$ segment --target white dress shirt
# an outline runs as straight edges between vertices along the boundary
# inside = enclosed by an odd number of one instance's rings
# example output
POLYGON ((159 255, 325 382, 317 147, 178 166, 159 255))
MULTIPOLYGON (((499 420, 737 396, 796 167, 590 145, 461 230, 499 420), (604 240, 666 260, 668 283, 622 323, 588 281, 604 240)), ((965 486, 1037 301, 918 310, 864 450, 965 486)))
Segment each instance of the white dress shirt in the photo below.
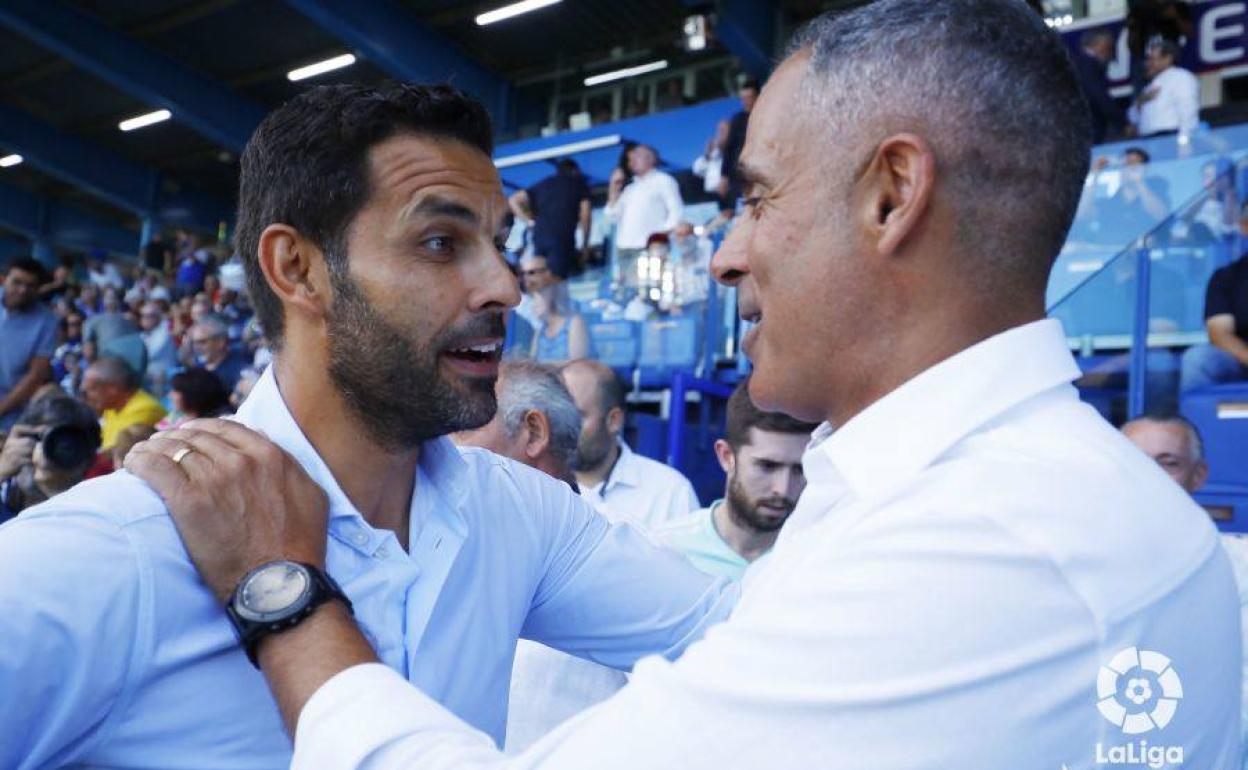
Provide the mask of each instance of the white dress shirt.
POLYGON ((299 719, 293 768, 393 770, 681 768, 685 770, 922 770, 1089 769, 1146 745, 1184 752, 1183 769, 1222 770, 1238 766, 1241 656, 1238 600, 1231 568, 1208 516, 1154 464, 1078 398, 1069 381, 1079 376, 1058 321, 1046 320, 1009 330, 961 352, 912 379, 833 432, 823 425, 802 460, 808 486, 768 558, 750 578, 735 613, 673 663, 655 657, 642 660, 621 693, 563 725, 519 756, 504 757, 489 742, 383 666, 359 666, 340 673, 313 695, 299 719), (1124 733, 1149 712, 1169 724, 1137 734, 1124 733), (1132 652, 1158 675, 1127 667, 1132 652))
POLYGON ((682 518, 701 507, 692 485, 687 478, 675 469, 632 451, 624 442, 619 441, 620 456, 604 481, 594 486, 581 487, 581 496, 612 522, 630 522, 648 529, 682 518))
POLYGON ((1187 70, 1176 66, 1171 66, 1155 77, 1145 89, 1145 93, 1156 91, 1156 95, 1146 103, 1132 106, 1130 117, 1136 124, 1140 135, 1145 136, 1164 131, 1178 131, 1183 135, 1191 135, 1199 124, 1200 96, 1200 87, 1198 78, 1187 70))
POLYGON ((723 177, 722 172, 723 155, 720 149, 716 147, 712 151, 709 157, 705 154, 701 155, 694 161, 691 169, 693 174, 703 179, 704 192, 713 194, 718 192, 719 185, 723 177))
POLYGON ((605 211, 610 221, 616 223, 615 246, 621 249, 644 249, 651 234, 669 232, 679 223, 683 215, 683 204, 678 185, 673 177, 657 169, 653 169, 642 176, 637 176, 623 190, 615 204, 606 206, 605 211))

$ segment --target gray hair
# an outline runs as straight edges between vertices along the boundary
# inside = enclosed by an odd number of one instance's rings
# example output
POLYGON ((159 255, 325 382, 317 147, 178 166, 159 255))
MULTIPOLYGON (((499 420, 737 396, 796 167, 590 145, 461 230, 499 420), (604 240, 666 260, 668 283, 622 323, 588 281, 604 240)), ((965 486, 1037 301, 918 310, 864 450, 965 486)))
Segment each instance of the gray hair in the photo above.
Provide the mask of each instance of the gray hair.
POLYGON ((202 317, 194 326, 206 330, 214 337, 228 337, 228 324, 223 318, 215 314, 210 314, 202 317))
POLYGON ((101 381, 117 385, 128 390, 137 389, 141 384, 139 376, 129 364, 122 358, 114 356, 101 356, 91 363, 89 369, 94 372, 101 381))
POLYGON ((1203 462, 1205 458, 1203 440, 1197 427, 1189 419, 1177 414, 1153 414, 1142 416, 1128 422, 1121 427, 1125 432, 1130 425, 1140 423, 1151 423, 1157 425, 1177 427, 1184 431, 1188 439, 1190 458, 1193 462, 1203 462))
POLYGON ((1155 36, 1148 41, 1146 47, 1146 51, 1155 50, 1174 61, 1177 61, 1181 53, 1181 48, 1177 43, 1167 38, 1159 36, 1155 36))
POLYGON ((498 412, 507 435, 514 437, 521 427, 525 414, 532 409, 543 413, 549 422, 551 451, 565 467, 570 467, 576 451, 581 429, 581 415, 571 395, 554 368, 530 361, 518 360, 501 364, 499 378, 503 386, 498 396, 498 412))
MULTIPOLYGON (((918 132, 931 144, 946 197, 956 209, 959 239, 966 252, 980 261, 975 267, 992 269, 985 286, 1044 284, 1073 220, 1089 165, 1091 132, 1089 112, 1064 43, 1021 0, 879 0, 847 12, 823 14, 808 25, 790 45, 790 55, 808 50, 811 56, 801 101, 817 111, 813 119, 862 138, 902 131, 918 132)), ((833 141, 849 147, 842 135, 833 141)))

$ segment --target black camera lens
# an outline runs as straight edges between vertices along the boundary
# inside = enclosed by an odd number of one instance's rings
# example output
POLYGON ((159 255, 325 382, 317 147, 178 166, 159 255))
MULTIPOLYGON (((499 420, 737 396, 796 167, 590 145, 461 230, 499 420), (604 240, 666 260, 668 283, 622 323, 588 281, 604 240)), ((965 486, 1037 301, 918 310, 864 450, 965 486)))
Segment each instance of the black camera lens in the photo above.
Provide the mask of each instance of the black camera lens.
POLYGON ((42 439, 43 454, 49 463, 61 470, 72 471, 89 464, 94 457, 95 451, 91 438, 85 430, 71 425, 60 425, 49 429, 42 439))

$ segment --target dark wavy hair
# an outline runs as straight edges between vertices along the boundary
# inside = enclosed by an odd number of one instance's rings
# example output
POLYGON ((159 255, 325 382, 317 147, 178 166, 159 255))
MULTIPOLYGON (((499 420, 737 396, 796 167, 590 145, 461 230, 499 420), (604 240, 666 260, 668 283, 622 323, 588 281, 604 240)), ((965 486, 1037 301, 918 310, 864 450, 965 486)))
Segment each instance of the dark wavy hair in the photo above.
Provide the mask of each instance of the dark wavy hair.
POLYGON ((214 417, 226 411, 229 407, 229 395, 223 382, 214 373, 202 368, 190 368, 176 374, 170 379, 171 389, 181 394, 184 412, 201 417, 214 417))

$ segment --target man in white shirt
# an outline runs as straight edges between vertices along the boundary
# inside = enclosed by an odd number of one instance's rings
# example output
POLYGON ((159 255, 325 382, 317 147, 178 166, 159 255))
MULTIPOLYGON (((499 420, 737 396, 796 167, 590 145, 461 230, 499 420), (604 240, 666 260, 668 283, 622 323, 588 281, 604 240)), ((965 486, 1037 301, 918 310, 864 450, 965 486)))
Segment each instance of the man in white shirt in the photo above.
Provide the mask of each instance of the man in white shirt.
POLYGON ((625 391, 612 369, 598 360, 581 359, 567 364, 559 371, 564 382, 581 412, 582 424, 574 468, 582 497, 611 521, 628 521, 646 528, 651 528, 684 516, 700 506, 690 482, 679 471, 633 452, 621 438, 625 420, 625 391))
MULTIPOLYGON (((1036 13, 1015 0, 879 0, 859 9, 820 17, 804 31, 760 95, 741 158, 747 207, 712 265, 719 279, 738 288, 742 315, 756 322, 744 341, 755 367, 749 391, 758 407, 824 422, 802 459, 808 487, 732 615, 673 662, 644 659, 619 694, 556 729, 519 756, 506 757, 418 689, 371 660, 371 650, 336 604, 269 642, 261 665, 288 720, 298 720, 293 767, 444 770, 469 768, 759 770, 780 768, 919 770, 1141 766, 1224 770, 1239 763, 1241 629, 1233 574, 1209 517, 1080 398, 1070 383, 1080 375, 1059 322, 1044 318, 1046 280, 1069 229, 1088 168, 1090 127, 1065 46, 1036 13)), ((226 517, 246 547, 228 549, 213 516, 175 505, 174 515, 206 581, 222 590, 270 552, 297 548, 322 515, 286 505, 226 517)))
MULTIPOLYGON (((1203 451, 1203 441, 1196 426, 1184 417, 1176 415, 1153 416, 1147 415, 1125 423, 1121 429, 1123 434, 1155 462, 1186 492, 1193 495, 1203 487, 1209 475, 1209 467, 1203 451)), ((1242 630, 1248 635, 1248 538, 1240 534, 1223 534, 1220 539, 1233 567, 1240 597, 1242 630)), ((1248 738, 1248 659, 1243 679, 1245 694, 1242 705, 1242 727, 1244 735, 1248 738)), ((1248 755, 1243 763, 1248 767, 1248 755)))
POLYGON ((801 457, 817 424, 799 421, 778 412, 765 412, 757 408, 748 397, 748 378, 738 384, 728 401, 725 436, 714 443, 715 454, 726 475, 725 497, 689 515, 653 530, 655 538, 686 556, 694 566, 711 575, 741 580, 747 568, 771 549, 806 485, 801 457))
POLYGON ((637 285, 636 260, 646 248, 651 235, 670 232, 683 217, 683 205, 678 184, 673 177, 658 169, 658 154, 651 146, 640 144, 628 151, 628 167, 634 178, 626 185, 624 171, 618 168, 614 170, 609 181, 608 200, 605 210, 608 219, 616 225, 614 243, 623 281, 630 286, 637 285))
POLYGON ((1182 137, 1190 136, 1199 124, 1200 90, 1199 81, 1195 75, 1176 64, 1179 53, 1178 44, 1163 38, 1151 41, 1146 50, 1145 70, 1151 81, 1131 107, 1129 116, 1139 137, 1176 132, 1182 137))

